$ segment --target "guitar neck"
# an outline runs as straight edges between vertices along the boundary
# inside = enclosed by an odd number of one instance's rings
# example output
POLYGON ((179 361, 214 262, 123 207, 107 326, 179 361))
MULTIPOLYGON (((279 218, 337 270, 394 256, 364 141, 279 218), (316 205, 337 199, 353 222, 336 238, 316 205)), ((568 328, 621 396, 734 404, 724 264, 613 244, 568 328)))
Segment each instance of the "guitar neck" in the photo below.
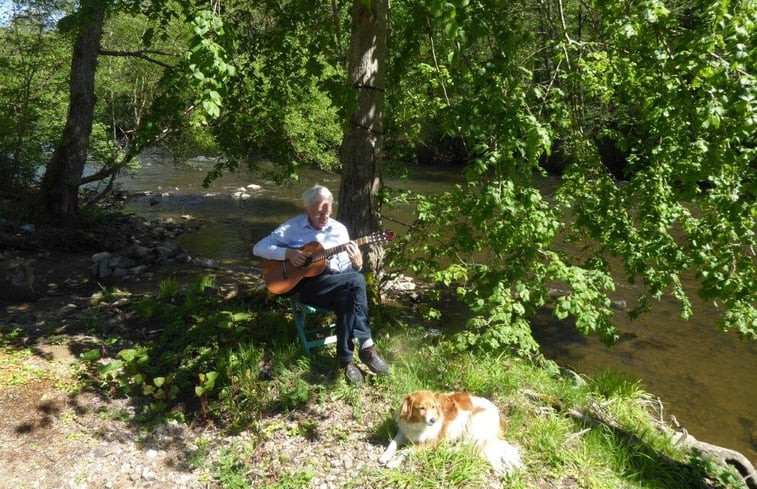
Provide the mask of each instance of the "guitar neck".
MULTIPOLYGON (((325 249, 317 253, 311 254, 311 261, 317 261, 322 260, 346 250, 347 246, 347 243, 327 249, 325 249)), ((354 240, 358 246, 362 245, 370 241, 370 236, 365 236, 354 240)))

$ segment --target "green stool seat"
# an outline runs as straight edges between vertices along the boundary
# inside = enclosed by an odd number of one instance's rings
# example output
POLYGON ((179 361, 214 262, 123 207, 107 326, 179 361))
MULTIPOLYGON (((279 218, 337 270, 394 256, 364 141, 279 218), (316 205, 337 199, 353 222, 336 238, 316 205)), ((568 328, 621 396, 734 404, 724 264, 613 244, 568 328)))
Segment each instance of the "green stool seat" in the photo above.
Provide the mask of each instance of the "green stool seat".
POLYGON ((337 339, 335 332, 337 327, 334 322, 324 325, 322 321, 315 321, 308 316, 330 314, 334 313, 331 309, 316 307, 304 304, 299 301, 297 297, 293 296, 290 299, 293 316, 298 337, 306 354, 310 355, 313 348, 334 344, 336 343, 337 339))

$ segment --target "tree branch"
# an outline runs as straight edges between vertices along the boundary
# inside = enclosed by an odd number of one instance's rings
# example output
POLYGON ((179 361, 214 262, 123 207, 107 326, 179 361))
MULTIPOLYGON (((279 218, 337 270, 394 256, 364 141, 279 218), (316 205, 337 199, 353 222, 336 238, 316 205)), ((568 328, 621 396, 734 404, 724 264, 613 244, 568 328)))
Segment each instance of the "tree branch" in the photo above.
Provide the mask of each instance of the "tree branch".
POLYGON ((156 51, 147 50, 133 51, 122 51, 100 50, 99 54, 104 56, 125 57, 136 57, 158 65, 168 69, 172 68, 172 66, 168 64, 148 56, 148 54, 155 54, 167 56, 174 56, 172 54, 156 51))

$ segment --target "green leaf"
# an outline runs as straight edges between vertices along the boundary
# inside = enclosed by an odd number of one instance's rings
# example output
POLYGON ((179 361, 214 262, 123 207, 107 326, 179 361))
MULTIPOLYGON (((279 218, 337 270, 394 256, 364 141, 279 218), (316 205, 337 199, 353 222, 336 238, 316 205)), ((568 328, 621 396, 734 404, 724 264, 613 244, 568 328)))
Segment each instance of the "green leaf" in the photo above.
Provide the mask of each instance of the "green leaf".
POLYGON ((125 361, 127 362, 131 362, 135 359, 137 355, 137 351, 134 349, 126 349, 119 351, 118 355, 125 361))
POLYGON ((93 362, 101 358, 101 354, 99 349, 92 349, 84 352, 80 354, 80 358, 84 361, 89 362, 93 362))
POLYGON ((106 376, 121 369, 123 362, 117 360, 102 364, 98 364, 97 371, 98 375, 102 376, 106 376))

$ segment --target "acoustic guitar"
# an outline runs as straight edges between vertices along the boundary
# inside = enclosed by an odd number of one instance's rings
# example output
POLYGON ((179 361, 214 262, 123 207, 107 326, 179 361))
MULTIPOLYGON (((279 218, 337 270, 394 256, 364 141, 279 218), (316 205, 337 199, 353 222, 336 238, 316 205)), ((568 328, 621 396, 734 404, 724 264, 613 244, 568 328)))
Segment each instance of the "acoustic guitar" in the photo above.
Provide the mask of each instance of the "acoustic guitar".
MULTIPOLYGON (((304 245, 299 251, 309 256, 303 265, 298 267, 293 265, 287 260, 265 260, 263 264, 263 276, 267 289, 274 294, 284 294, 292 290, 303 278, 316 276, 323 272, 326 266, 326 259, 338 253, 346 250, 347 243, 326 249, 318 242, 314 241, 304 245)), ((394 237, 394 231, 387 230, 371 234, 354 240, 357 245, 383 243, 391 241, 394 237)))

